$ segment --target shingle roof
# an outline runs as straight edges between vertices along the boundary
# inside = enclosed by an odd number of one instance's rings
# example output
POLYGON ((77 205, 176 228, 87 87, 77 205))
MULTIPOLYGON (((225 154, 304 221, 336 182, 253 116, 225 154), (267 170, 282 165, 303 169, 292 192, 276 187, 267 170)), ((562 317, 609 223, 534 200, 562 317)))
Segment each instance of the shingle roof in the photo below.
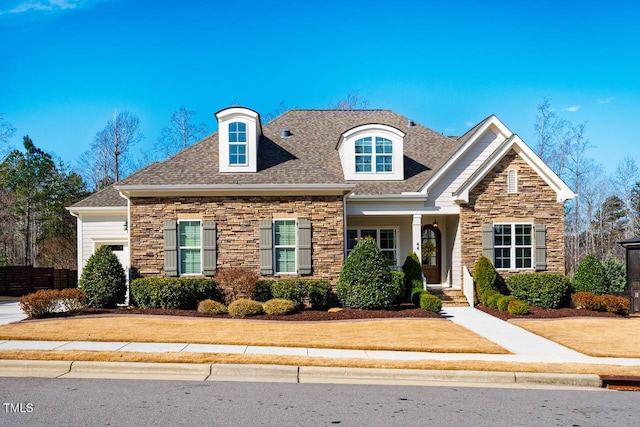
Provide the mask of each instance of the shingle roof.
POLYGON ((354 194, 395 194, 406 191, 417 191, 426 181, 455 151, 462 144, 457 140, 444 136, 418 124, 411 127, 407 126, 407 118, 387 110, 291 110, 263 126, 263 136, 259 143, 258 173, 218 173, 218 133, 213 134, 165 161, 153 164, 119 182, 123 186, 129 185, 208 184, 233 184, 237 181, 243 184, 346 184, 336 146, 342 133, 357 126, 372 123, 392 126, 404 131, 405 181, 384 181, 350 182, 356 185, 354 194), (291 136, 287 138, 280 138, 280 128, 290 128, 291 136))
POLYGON ((127 207, 127 200, 120 196, 119 192, 112 185, 103 189, 72 205, 73 208, 98 207, 127 207))

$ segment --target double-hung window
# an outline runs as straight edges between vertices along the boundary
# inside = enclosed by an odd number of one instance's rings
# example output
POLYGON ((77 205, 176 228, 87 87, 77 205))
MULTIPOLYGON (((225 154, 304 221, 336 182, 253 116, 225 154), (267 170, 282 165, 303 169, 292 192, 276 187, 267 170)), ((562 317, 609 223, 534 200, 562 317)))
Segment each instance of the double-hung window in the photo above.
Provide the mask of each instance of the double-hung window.
POLYGON ((392 141, 386 138, 376 137, 376 172, 393 172, 393 168, 392 153, 393 155, 392 141))
POLYGON ((274 245, 275 273, 296 273, 296 220, 275 220, 273 225, 274 235, 274 245))
POLYGON ((356 172, 372 172, 372 137, 365 137, 355 141, 355 160, 356 172))
POLYGON ((229 138, 229 165, 247 165, 247 131, 246 124, 242 122, 233 122, 229 124, 228 132, 229 138))
POLYGON ((179 274, 184 275, 197 275, 202 274, 201 239, 201 225, 200 221, 180 221, 178 224, 178 230, 179 268, 180 266, 179 274))
POLYGON ((369 136, 355 140, 355 168, 356 173, 366 173, 373 172, 373 164, 375 164, 375 173, 393 172, 393 144, 391 140, 386 138, 375 136, 375 153, 374 150, 374 137, 369 136))
POLYGON ((494 224, 494 261, 496 269, 529 269, 533 268, 533 228, 532 224, 494 224))
POLYGON ((355 247, 358 241, 367 237, 372 237, 380 248, 387 261, 388 265, 393 266, 397 265, 398 256, 397 255, 397 228, 364 228, 360 229, 347 229, 347 256, 355 247))

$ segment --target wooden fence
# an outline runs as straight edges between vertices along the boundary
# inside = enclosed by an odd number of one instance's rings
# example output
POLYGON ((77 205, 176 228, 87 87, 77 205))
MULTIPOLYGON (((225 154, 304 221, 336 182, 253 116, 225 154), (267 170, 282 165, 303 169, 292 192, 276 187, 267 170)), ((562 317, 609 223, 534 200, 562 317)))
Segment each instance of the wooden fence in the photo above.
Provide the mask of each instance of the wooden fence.
POLYGON ((46 268, 36 268, 29 266, 10 266, 6 267, 0 267, 0 295, 19 297, 43 289, 58 289, 73 288, 77 287, 77 270, 46 268))

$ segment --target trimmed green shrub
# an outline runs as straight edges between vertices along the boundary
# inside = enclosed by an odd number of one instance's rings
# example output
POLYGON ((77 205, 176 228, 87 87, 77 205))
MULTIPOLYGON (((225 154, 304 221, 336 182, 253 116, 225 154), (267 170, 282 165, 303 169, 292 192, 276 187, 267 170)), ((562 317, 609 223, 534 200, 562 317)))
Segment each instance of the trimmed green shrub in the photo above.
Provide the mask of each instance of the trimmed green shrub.
POLYGON ((87 306, 99 308, 110 308, 124 302, 126 291, 126 279, 125 272, 117 257, 113 252, 110 247, 106 246, 100 246, 88 260, 82 272, 78 285, 86 294, 87 301, 87 306))
POLYGON ((332 294, 332 287, 329 281, 318 279, 311 279, 292 278, 288 279, 276 279, 260 280, 257 285, 258 291, 256 295, 256 300, 264 302, 274 298, 293 300, 298 310, 304 308, 305 303, 309 303, 312 309, 321 309, 326 308, 331 302, 332 294))
POLYGON ((197 311, 208 315, 212 315, 227 314, 228 310, 226 306, 220 302, 209 299, 199 301, 197 311))
POLYGON ((571 286, 569 280, 566 276, 555 273, 521 273, 510 276, 506 281, 508 289, 513 296, 532 305, 547 308, 559 308, 568 305, 571 286))
POLYGON ((285 299, 274 298, 270 300, 263 303, 263 309, 266 314, 273 315, 285 315, 290 314, 296 311, 296 305, 293 301, 285 299))
POLYGON ((405 273, 401 271, 391 271, 391 276, 392 282, 394 286, 394 295, 395 293, 394 303, 397 304, 401 303, 405 298, 406 288, 405 273))
POLYGON ((295 305, 297 310, 301 310, 304 306, 304 302, 308 294, 308 286, 304 280, 296 279, 279 279, 273 281, 271 287, 271 293, 273 298, 278 299, 291 300, 295 305))
POLYGON ((476 294, 477 299, 484 305, 487 305, 482 301, 486 301, 483 295, 486 292, 491 291, 500 292, 496 284, 497 274, 495 269, 490 259, 482 255, 475 264, 473 274, 473 276, 476 294))
POLYGON ((606 257, 603 263, 602 262, 609 284, 608 292, 620 292, 625 290, 627 282, 626 271, 626 266, 624 262, 609 253, 606 257))
POLYGON ((428 291, 426 291, 421 287, 414 287, 416 288, 412 288, 410 296, 410 302, 411 302, 417 307, 421 306, 420 305, 420 295, 423 293, 428 293, 428 291))
POLYGON ((421 309, 437 313, 441 312, 442 306, 442 301, 438 297, 427 292, 423 291, 420 295, 419 301, 419 305, 421 309))
POLYGON ((411 289, 416 288, 423 288, 424 284, 423 280, 421 279, 416 279, 411 282, 411 289))
POLYGON ((263 314, 263 306, 260 302, 253 300, 242 298, 237 299, 228 306, 228 311, 231 316, 236 317, 242 317, 263 314))
POLYGON ((515 300, 516 298, 512 296, 502 296, 497 302, 497 308, 501 311, 507 311, 508 309, 508 305, 510 302, 515 300))
POLYGON ((256 284, 256 293, 254 298, 256 301, 265 302, 273 298, 271 291, 271 286, 275 279, 260 279, 256 284))
POLYGON ((390 307, 393 303, 396 296, 395 289, 386 258, 374 240, 369 237, 360 241, 346 259, 337 284, 337 295, 344 307, 363 309, 382 309, 390 307))
POLYGON ((508 303, 508 312, 515 315, 526 315, 530 313, 530 308, 529 304, 523 301, 518 300, 514 300, 508 303))
POLYGON ((494 292, 490 296, 486 298, 486 303, 485 305, 489 308, 494 309, 498 309, 498 301, 505 296, 498 292, 494 292))
POLYGON ((410 251, 408 254, 402 267, 402 270, 405 276, 405 289, 404 296, 408 301, 410 299, 410 295, 412 288, 416 287, 415 282, 419 280, 421 288, 422 284, 422 271, 419 257, 414 251, 410 251))
POLYGON ((130 285, 130 304, 143 308, 183 309, 188 310, 193 310, 197 308, 198 302, 207 299, 218 300, 222 300, 222 295, 216 283, 213 279, 197 277, 196 278, 180 277, 160 277, 156 278, 139 278, 132 281, 130 285))
POLYGON ((609 281, 604 267, 595 254, 592 253, 585 256, 580 262, 572 279, 571 284, 575 292, 592 292, 598 295, 601 295, 607 293, 609 288, 609 281))
POLYGON ((312 309, 323 309, 328 307, 336 297, 332 290, 331 282, 324 280, 306 280, 309 301, 312 309))

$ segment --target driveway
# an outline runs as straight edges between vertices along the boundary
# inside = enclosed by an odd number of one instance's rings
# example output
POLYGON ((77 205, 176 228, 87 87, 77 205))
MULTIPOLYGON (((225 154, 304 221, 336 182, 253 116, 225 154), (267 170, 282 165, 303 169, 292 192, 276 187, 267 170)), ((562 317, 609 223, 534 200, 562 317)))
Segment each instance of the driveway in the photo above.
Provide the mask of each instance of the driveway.
POLYGON ((0 297, 0 324, 6 324, 22 320, 28 317, 23 313, 18 304, 18 298, 4 297, 0 297))

